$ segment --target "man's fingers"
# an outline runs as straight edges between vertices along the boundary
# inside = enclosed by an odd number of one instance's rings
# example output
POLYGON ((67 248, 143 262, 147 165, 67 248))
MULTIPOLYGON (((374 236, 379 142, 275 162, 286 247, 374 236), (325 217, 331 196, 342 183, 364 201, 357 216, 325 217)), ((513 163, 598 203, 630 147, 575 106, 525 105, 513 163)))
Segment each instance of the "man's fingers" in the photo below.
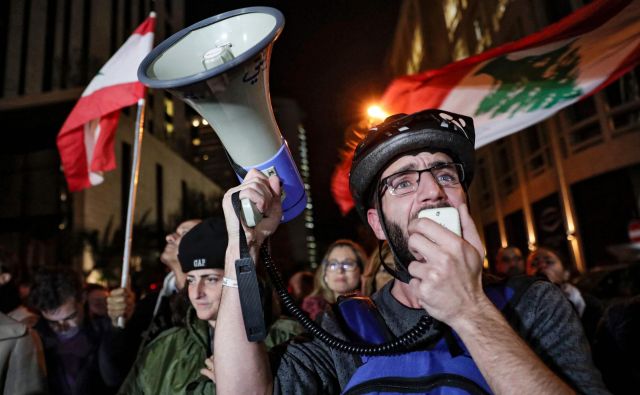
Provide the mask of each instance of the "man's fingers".
POLYGON ((466 204, 463 204, 458 207, 458 209, 460 216, 462 230, 464 239, 468 242, 477 250, 481 257, 484 257, 484 247, 481 240, 473 219, 471 217, 466 204))

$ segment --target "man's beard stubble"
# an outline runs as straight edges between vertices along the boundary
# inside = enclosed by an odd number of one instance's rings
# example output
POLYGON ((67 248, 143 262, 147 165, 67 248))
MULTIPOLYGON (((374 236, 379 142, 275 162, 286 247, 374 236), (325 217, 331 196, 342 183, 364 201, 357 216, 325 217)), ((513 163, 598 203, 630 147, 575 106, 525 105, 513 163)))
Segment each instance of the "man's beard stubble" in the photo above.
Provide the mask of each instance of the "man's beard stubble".
POLYGON ((387 221, 388 235, 390 243, 396 255, 396 259, 400 260, 400 262, 406 269, 410 263, 415 260, 415 258, 408 248, 408 239, 404 235, 399 225, 390 221, 387 221))
MULTIPOLYGON (((397 257, 406 269, 410 263, 416 260, 415 256, 410 251, 408 247, 408 237, 404 235, 399 225, 385 217, 385 221, 387 228, 389 240, 397 257)), ((420 211, 427 209, 436 208, 449 207, 452 205, 445 203, 441 204, 437 204, 429 207, 424 207, 416 212, 412 217, 412 219, 417 219, 420 211)))

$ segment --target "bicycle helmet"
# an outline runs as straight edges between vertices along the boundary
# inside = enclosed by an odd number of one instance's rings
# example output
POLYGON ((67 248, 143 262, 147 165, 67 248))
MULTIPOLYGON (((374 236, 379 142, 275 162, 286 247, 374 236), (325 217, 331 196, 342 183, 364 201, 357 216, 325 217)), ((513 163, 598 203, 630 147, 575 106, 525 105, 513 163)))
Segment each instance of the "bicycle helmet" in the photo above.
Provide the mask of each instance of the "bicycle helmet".
MULTIPOLYGON (((472 118, 454 113, 436 109, 430 109, 411 114, 399 114, 389 117, 381 124, 371 129, 365 138, 355 149, 349 180, 350 188, 357 212, 365 223, 367 223, 367 209, 374 206, 374 192, 378 191, 380 176, 386 167, 396 159, 401 156, 422 151, 441 152, 447 153, 454 161, 462 164, 464 172, 463 188, 467 189, 473 177, 475 152, 475 132, 472 118)), ((397 270, 386 267, 395 277, 407 283, 411 278, 403 263, 398 260, 395 246, 389 243, 396 259, 397 270)), ((379 215, 386 235, 388 231, 378 204, 379 215)))

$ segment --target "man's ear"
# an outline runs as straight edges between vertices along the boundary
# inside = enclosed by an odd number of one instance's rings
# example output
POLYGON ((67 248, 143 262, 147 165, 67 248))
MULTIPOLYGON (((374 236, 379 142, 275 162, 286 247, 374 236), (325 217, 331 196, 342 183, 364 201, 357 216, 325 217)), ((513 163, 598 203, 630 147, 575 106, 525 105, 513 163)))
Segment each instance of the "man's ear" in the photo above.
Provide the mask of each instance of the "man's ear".
POLYGON ((375 208, 371 208, 367 210, 367 218, 368 222, 377 238, 380 240, 386 240, 386 238, 380 222, 380 218, 379 217, 378 212, 375 208))

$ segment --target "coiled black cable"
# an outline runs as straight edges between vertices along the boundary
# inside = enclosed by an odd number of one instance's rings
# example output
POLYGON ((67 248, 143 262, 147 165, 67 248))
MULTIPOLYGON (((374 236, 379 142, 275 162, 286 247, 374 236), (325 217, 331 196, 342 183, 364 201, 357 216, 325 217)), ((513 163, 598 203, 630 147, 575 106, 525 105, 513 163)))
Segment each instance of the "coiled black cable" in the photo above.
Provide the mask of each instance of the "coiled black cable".
MULTIPOLYGON (((411 346, 418 342, 421 338, 433 325, 435 320, 426 313, 412 329, 396 339, 379 345, 363 344, 344 341, 328 333, 306 315, 296 304, 284 285, 280 274, 273 261, 268 249, 268 243, 263 243, 260 252, 263 261, 273 284, 286 309, 298 320, 307 331, 331 348, 343 352, 352 354, 371 355, 391 354, 407 350, 411 346)), ((441 334, 435 333, 422 341, 429 342, 441 334)))

